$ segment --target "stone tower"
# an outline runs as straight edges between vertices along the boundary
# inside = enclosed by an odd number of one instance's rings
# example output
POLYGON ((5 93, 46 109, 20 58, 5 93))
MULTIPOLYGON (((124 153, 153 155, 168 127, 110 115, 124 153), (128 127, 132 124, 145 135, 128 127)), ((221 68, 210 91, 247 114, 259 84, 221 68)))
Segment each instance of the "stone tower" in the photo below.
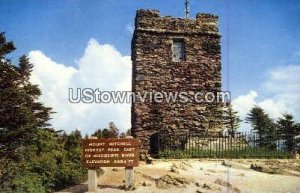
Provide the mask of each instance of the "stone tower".
MULTIPOLYGON (((134 93, 157 92, 184 92, 188 93, 188 98, 192 97, 196 92, 203 91, 210 91, 215 92, 221 90, 221 67, 220 44, 220 35, 218 31, 218 16, 210 14, 197 14, 195 19, 177 18, 173 18, 169 16, 161 17, 158 10, 138 10, 135 19, 135 29, 132 41, 132 60, 133 64, 132 79, 132 88, 134 93)), ((152 102, 148 96, 146 101, 141 101, 136 97, 132 105, 132 135, 141 139, 141 149, 142 153, 151 153, 151 138, 157 131, 166 130, 173 133, 190 131, 199 132, 216 132, 220 131, 219 122, 216 117, 218 113, 216 104, 212 103, 181 102, 177 101, 173 102, 152 102)))

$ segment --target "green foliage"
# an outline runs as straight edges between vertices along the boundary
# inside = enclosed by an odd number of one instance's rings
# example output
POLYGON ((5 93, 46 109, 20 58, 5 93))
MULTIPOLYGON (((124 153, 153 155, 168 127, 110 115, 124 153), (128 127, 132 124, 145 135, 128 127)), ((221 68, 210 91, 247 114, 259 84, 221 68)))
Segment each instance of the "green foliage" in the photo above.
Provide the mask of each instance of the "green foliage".
MULTIPOLYGON (((0 189, 5 189, 9 192, 16 192, 21 188, 28 188, 23 186, 23 184, 27 184, 28 176, 35 176, 34 181, 34 185, 38 185, 45 189, 44 191, 37 187, 33 186, 31 187, 36 188, 37 192, 52 192, 56 190, 60 190, 68 186, 80 183, 86 180, 87 170, 81 166, 81 140, 77 140, 77 144, 71 142, 72 146, 68 145, 71 143, 58 143, 58 139, 63 136, 58 136, 55 132, 42 129, 38 130, 38 137, 34 144, 20 149, 18 149, 18 159, 15 161, 10 160, 6 162, 6 167, 2 169, 3 174, 0 178, 1 184, 0 189)), ((74 132, 67 136, 69 142, 74 139, 74 132)), ((34 192, 36 191, 22 191, 25 192, 34 192)), ((28 186, 32 186, 29 183, 28 186)))
MULTIPOLYGON (((22 193, 26 192, 37 193, 42 193, 46 192, 46 190, 39 175, 35 173, 25 173, 27 174, 22 174, 22 176, 17 176, 17 177, 13 179, 12 183, 15 188, 13 188, 13 192, 16 193, 22 193)), ((8 191, 10 191, 9 189, 8 191)))
POLYGON ((18 66, 12 64, 10 60, 5 58, 6 54, 10 53, 15 49, 12 42, 7 42, 5 38, 4 33, 0 33, 0 102, 0 144, 1 146, 0 157, 7 156, 10 158, 14 158, 16 149, 25 146, 30 145, 36 137, 36 132, 38 128, 45 128, 50 125, 47 123, 50 118, 51 113, 51 108, 45 106, 37 100, 41 93, 37 85, 33 85, 29 80, 31 71, 33 67, 26 56, 20 57, 18 66))
POLYGON ((186 150, 179 150, 181 149, 173 150, 165 150, 160 152, 159 154, 159 158, 166 159, 181 159, 202 158, 289 158, 291 154, 287 151, 281 150, 271 150, 264 148, 260 148, 252 147, 248 146, 250 147, 237 148, 230 149, 226 150, 207 150, 199 148, 193 148, 186 150))
POLYGON ((102 129, 97 129, 94 133, 94 134, 91 135, 98 138, 98 139, 105 138, 103 136, 102 129))
POLYGON ((30 192, 35 193, 52 192, 63 188, 70 185, 77 184, 84 181, 87 175, 87 170, 81 166, 81 134, 77 130, 68 135, 64 133, 60 134, 51 129, 48 121, 52 112, 50 108, 45 106, 37 100, 42 95, 37 85, 34 85, 29 81, 31 72, 33 67, 26 56, 22 56, 19 61, 19 65, 13 65, 10 60, 6 58, 7 54, 12 52, 15 48, 12 42, 7 42, 5 38, 4 33, 0 33, 0 131, 0 192, 30 192))
POLYGON ((125 138, 127 136, 131 136, 131 129, 129 128, 126 132, 122 132, 119 136, 119 138, 125 138))
POLYGON ((275 149, 276 145, 276 140, 283 140, 285 145, 285 149, 290 152, 292 152, 297 149, 300 145, 300 141, 299 137, 300 133, 300 124, 295 122, 293 116, 290 114, 285 114, 277 120, 276 125, 269 117, 264 111, 264 110, 257 106, 254 106, 251 110, 246 119, 252 126, 254 131, 256 131, 259 135, 258 142, 260 147, 266 147, 275 149))
POLYGON ((5 62, 10 62, 10 60, 6 59, 5 56, 6 55, 10 53, 15 50, 15 46, 14 46, 13 42, 7 42, 5 37, 5 33, 3 32, 1 32, 0 35, 0 61, 5 62))
POLYGON ((285 143, 285 148, 289 151, 291 152, 294 151, 299 143, 296 138, 296 136, 300 135, 300 124, 295 122, 294 119, 294 117, 290 114, 284 114, 277 122, 277 124, 278 130, 281 136, 281 139, 283 139, 285 143))
POLYGON ((238 113, 237 111, 234 111, 231 104, 228 104, 225 109, 224 112, 224 124, 225 128, 227 128, 229 135, 233 136, 235 132, 236 132, 239 127, 242 120, 239 118, 238 113))
POLYGON ((276 139, 277 141, 276 132, 276 125, 273 121, 263 109, 257 106, 256 106, 251 109, 251 110, 247 117, 246 116, 246 121, 252 125, 253 131, 257 132, 258 136, 257 141, 259 147, 266 147, 271 149, 275 149, 276 147, 276 139))
POLYGON ((118 138, 119 136, 119 130, 116 125, 112 122, 109 123, 108 131, 108 135, 106 136, 104 135, 105 138, 118 138))
POLYGON ((91 135, 100 139, 101 138, 118 138, 119 136, 119 130, 116 125, 112 122, 110 122, 108 126, 108 128, 100 129, 97 130, 91 135))

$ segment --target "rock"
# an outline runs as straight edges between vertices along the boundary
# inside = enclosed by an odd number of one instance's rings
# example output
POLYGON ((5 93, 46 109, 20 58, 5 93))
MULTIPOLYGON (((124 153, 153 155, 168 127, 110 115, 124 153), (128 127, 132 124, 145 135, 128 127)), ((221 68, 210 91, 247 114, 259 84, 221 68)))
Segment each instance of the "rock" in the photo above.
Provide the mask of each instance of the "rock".
POLYGON ((224 187, 229 188, 230 192, 235 193, 241 193, 241 191, 237 188, 230 184, 230 183, 220 179, 217 179, 214 183, 218 184, 219 185, 224 187))
POLYGON ((216 171, 212 169, 208 169, 207 172, 214 173, 216 173, 216 171))
POLYGON ((140 153, 140 160, 142 161, 146 161, 146 154, 142 153, 140 153))
POLYGON ((192 168, 192 165, 188 162, 184 161, 183 163, 182 161, 182 164, 190 168, 192 168))
POLYGON ((187 162, 178 162, 180 163, 175 162, 174 164, 173 162, 172 168, 186 171, 189 169, 187 168, 192 168, 192 166, 187 162))
POLYGON ((145 180, 142 184, 142 186, 146 187, 151 186, 153 185, 150 183, 146 183, 145 180))
POLYGON ((174 173, 179 174, 179 172, 175 167, 171 167, 171 170, 170 171, 174 173))
POLYGON ((122 190, 129 191, 137 190, 136 189, 136 184, 132 184, 134 185, 131 185, 126 188, 126 187, 124 184, 122 190))
POLYGON ((281 167, 276 164, 274 166, 273 164, 267 165, 251 164, 250 169, 252 169, 256 171, 265 173, 274 174, 285 174, 288 172, 285 172, 283 168, 279 168, 281 167))
POLYGON ((125 190, 125 185, 119 185, 118 187, 120 188, 118 189, 125 190))
POLYGON ((250 169, 252 169, 256 171, 262 172, 263 168, 263 167, 257 164, 251 164, 250 167, 250 169))
POLYGON ((103 175, 105 172, 102 168, 100 168, 96 170, 97 176, 103 175))
POLYGON ((222 165, 230 167, 232 167, 232 163, 228 161, 224 160, 222 161, 222 165))
POLYGON ((200 187, 200 183, 198 182, 197 182, 194 184, 198 187, 200 187))
POLYGON ((176 130, 177 128, 178 127, 174 124, 173 124, 169 126, 172 130, 176 130))
POLYGON ((189 185, 191 182, 191 180, 189 180, 183 177, 178 177, 167 174, 160 177, 160 178, 156 180, 156 184, 157 188, 163 189, 167 189, 176 186, 174 187, 183 188, 187 186, 185 185, 189 185))
POLYGON ((157 188, 163 189, 167 189, 170 188, 170 185, 163 181, 159 180, 157 183, 157 188))
POLYGON ((202 187, 203 188, 209 190, 211 190, 211 186, 205 183, 204 183, 202 187))
POLYGON ((119 169, 117 168, 113 168, 112 171, 119 171, 119 169))
POLYGON ((153 164, 153 160, 154 160, 150 155, 146 155, 146 164, 153 164))
POLYGON ((197 121, 193 121, 193 124, 198 127, 202 124, 201 123, 197 121))
POLYGON ((131 185, 124 190, 126 191, 131 191, 136 190, 136 186, 135 185, 131 185))
POLYGON ((179 183, 184 184, 190 184, 190 181, 187 179, 183 177, 178 177, 174 179, 177 180, 179 183))

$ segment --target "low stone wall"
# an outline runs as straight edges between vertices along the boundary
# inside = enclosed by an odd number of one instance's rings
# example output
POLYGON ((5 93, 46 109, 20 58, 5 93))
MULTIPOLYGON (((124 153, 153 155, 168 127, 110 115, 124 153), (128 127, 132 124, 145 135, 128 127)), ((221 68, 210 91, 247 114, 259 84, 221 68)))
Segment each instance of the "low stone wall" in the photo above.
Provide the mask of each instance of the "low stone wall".
POLYGON ((186 144, 185 145, 185 149, 190 149, 195 148, 203 150, 225 150, 230 149, 245 148, 249 146, 249 145, 245 139, 243 138, 226 137, 222 138, 210 138, 196 137, 192 137, 188 139, 186 144))

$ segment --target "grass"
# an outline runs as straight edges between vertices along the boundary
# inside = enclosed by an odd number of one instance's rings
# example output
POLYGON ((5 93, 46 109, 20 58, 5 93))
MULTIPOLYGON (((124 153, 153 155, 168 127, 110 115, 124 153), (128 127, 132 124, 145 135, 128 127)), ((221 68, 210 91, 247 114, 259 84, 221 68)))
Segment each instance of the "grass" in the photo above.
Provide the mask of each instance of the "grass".
POLYGON ((203 158, 290 158, 290 153, 286 151, 282 150, 270 150, 265 148, 249 147, 243 147, 245 148, 241 148, 226 150, 206 150, 194 148, 193 149, 179 150, 180 149, 174 150, 165 150, 160 152, 159 154, 159 158, 164 159, 171 159, 169 158, 178 159, 203 158))

